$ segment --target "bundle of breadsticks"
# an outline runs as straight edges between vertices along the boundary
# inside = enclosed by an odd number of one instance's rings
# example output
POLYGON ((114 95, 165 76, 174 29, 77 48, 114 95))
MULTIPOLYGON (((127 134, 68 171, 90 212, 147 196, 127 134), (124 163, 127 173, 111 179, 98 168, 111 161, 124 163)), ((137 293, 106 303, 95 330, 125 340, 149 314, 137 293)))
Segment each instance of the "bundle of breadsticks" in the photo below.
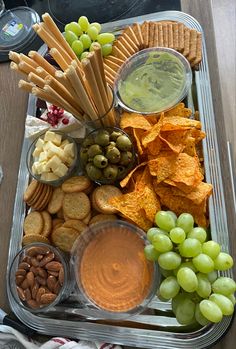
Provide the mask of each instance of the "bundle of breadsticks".
POLYGON ((48 62, 45 58, 35 51, 31 51, 26 55, 10 51, 9 57, 12 61, 9 67, 13 70, 26 75, 28 81, 22 80, 19 81, 19 87, 38 97, 71 113, 81 122, 96 122, 96 125, 107 126, 114 126, 116 122, 114 110, 111 106, 113 102, 113 94, 111 88, 107 85, 100 45, 94 46, 94 51, 90 53, 87 57, 80 62, 49 14, 45 13, 42 17, 44 23, 36 24, 32 27, 51 50, 49 52, 60 68, 59 70, 48 62), (106 118, 102 117, 107 114, 106 118))

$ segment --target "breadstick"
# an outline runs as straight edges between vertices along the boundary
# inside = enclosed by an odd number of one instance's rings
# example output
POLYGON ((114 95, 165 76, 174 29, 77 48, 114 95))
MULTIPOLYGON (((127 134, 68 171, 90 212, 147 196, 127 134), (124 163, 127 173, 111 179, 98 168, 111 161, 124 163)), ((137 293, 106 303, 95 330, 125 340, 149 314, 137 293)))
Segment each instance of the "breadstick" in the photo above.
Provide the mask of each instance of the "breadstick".
POLYGON ((70 64, 72 60, 72 59, 70 56, 63 47, 60 46, 60 42, 59 44, 52 35, 48 32, 47 31, 43 25, 44 24, 41 24, 37 31, 37 33, 43 41, 47 44, 49 48, 57 48, 61 53, 68 64, 70 64))
POLYGON ((20 56, 17 52, 11 51, 9 51, 9 59, 18 64, 20 61, 20 56))
POLYGON ((38 66, 42 67, 45 70, 51 75, 54 76, 55 72, 56 72, 56 68, 51 65, 48 61, 37 52, 35 51, 30 51, 28 54, 28 56, 32 58, 37 64, 38 62, 38 66))
POLYGON ((39 67, 36 68, 36 73, 35 71, 36 75, 37 75, 43 79, 45 79, 45 78, 48 74, 48 72, 43 68, 39 66, 39 67))
POLYGON ((82 117, 82 116, 79 111, 74 108, 61 96, 50 86, 49 85, 45 85, 44 87, 44 91, 50 95, 62 105, 64 106, 63 109, 64 109, 72 114, 77 118, 79 118, 80 121, 82 117))
POLYGON ((18 85, 18 87, 24 90, 29 93, 32 93, 32 88, 35 86, 31 83, 27 82, 23 80, 19 80, 18 85))
POLYGON ((26 74, 30 74, 28 73, 32 72, 36 73, 36 69, 38 68, 35 68, 30 65, 24 61, 20 61, 19 65, 18 65, 20 69, 21 70, 25 72, 26 74))
POLYGON ((37 68, 38 66, 38 64, 33 60, 27 56, 21 53, 19 59, 20 57, 20 61, 24 61, 25 62, 34 68, 37 68))
POLYGON ((63 71, 64 71, 68 68, 68 64, 67 63, 61 54, 58 50, 59 49, 54 48, 51 48, 49 52, 50 54, 54 59, 63 71))
POLYGON ((67 42, 50 15, 47 13, 46 13, 42 15, 42 18, 45 24, 48 28, 55 38, 68 53, 71 57, 72 59, 76 60, 77 64, 81 67, 81 64, 78 58, 70 46, 67 42))
POLYGON ((75 98, 68 92, 64 86, 53 77, 49 75, 45 78, 45 84, 49 86, 61 96, 75 109, 82 113, 82 111, 75 98))
POLYGON ((32 90, 32 94, 43 100, 48 102, 49 103, 57 106, 63 109, 64 109, 64 105, 63 107, 62 104, 46 92, 44 90, 37 87, 33 87, 32 90))
POLYGON ((102 58, 102 53, 100 45, 94 44, 93 47, 95 53, 96 59, 98 63, 100 73, 103 81, 104 87, 107 93, 107 86, 105 76, 104 65, 103 56, 102 58))
POLYGON ((22 75, 27 75, 27 73, 21 70, 18 65, 14 62, 11 62, 10 65, 10 69, 19 73, 24 74, 22 75))
POLYGON ((87 94, 86 90, 85 90, 83 85, 76 73, 75 69, 71 64, 67 70, 66 70, 65 74, 67 78, 68 78, 76 93, 77 94, 78 102, 81 106, 85 113, 90 116, 90 118, 94 120, 97 119, 97 113, 94 109, 87 94))
POLYGON ((32 72, 28 74, 28 80, 36 85, 41 88, 43 88, 45 84, 44 80, 40 77, 34 73, 32 72))
POLYGON ((100 117, 104 115, 105 115, 106 111, 105 107, 103 103, 95 77, 90 60, 88 58, 84 58, 82 61, 82 67, 89 85, 91 94, 97 108, 99 114, 97 115, 100 117))

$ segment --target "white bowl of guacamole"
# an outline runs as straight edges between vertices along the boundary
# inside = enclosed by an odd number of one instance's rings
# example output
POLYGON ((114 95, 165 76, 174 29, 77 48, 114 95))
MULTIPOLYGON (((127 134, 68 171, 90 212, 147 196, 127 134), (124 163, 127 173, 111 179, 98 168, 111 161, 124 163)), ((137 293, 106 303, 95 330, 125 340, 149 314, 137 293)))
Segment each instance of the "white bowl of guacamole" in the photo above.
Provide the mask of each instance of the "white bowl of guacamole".
POLYGON ((166 48, 149 48, 138 52, 129 58, 121 67, 118 73, 114 88, 120 106, 131 112, 146 114, 158 113, 167 110, 171 108, 185 98, 192 83, 192 72, 189 63, 183 55, 172 49, 166 48))

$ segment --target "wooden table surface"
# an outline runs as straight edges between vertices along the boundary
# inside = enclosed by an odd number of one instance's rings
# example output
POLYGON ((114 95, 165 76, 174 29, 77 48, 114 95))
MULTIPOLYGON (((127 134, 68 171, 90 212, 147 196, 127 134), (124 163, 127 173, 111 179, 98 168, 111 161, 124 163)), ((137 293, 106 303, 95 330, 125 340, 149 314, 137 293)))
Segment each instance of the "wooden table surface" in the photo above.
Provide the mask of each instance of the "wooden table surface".
MULTIPOLYGON (((236 107, 236 94, 235 89, 236 77, 235 64, 236 60, 235 43, 235 10, 236 4, 235 0, 182 0, 182 10, 194 16, 201 24, 205 33, 211 81, 213 102, 217 126, 217 130, 223 174, 223 178, 227 209, 232 254, 236 262, 236 242, 234 238, 236 222, 234 208, 232 202, 232 189, 230 183, 229 169, 227 155, 227 141, 231 142, 234 162, 236 161, 236 141, 234 136, 236 127, 235 111, 236 107)), ((24 127, 28 95, 17 88, 19 76, 11 72, 8 63, 0 63, 0 164, 3 168, 4 178, 0 188, 0 284, 0 307, 6 311, 10 311, 6 294, 6 270, 10 233, 19 162, 24 131, 24 127)), ((236 319, 229 331, 220 342, 215 345, 213 349, 230 349, 235 347, 236 329, 236 319)))

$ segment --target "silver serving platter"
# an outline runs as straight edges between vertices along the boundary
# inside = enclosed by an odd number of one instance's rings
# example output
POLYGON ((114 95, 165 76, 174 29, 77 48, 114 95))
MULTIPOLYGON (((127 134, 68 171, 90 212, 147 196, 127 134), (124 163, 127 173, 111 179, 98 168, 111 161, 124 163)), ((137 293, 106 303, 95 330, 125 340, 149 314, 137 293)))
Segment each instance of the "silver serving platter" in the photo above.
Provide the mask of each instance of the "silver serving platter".
MULTIPOLYGON (((101 320, 90 311, 89 312, 81 306, 73 294, 66 303, 58 305, 48 313, 34 315, 20 307, 15 301, 9 291, 8 286, 8 295, 11 308, 19 319, 25 324, 41 333, 53 336, 57 335, 88 340, 99 340, 112 343, 143 348, 193 348, 200 349, 210 346, 222 337, 230 326, 233 317, 224 317, 220 323, 211 325, 201 328, 196 328, 179 325, 171 311, 171 306, 169 302, 162 302, 156 297, 151 303, 148 310, 143 314, 135 316, 129 321, 124 321, 120 323, 101 320)), ((215 118, 213 108, 205 41, 203 36, 203 58, 198 71, 194 71, 194 82, 192 90, 188 93, 187 103, 190 108, 198 107, 203 130, 208 134, 203 143, 203 147, 206 181, 213 184, 214 191, 209 201, 209 212, 212 238, 220 243, 225 251, 229 251, 229 238, 223 186, 216 131, 215 118)), ((25 139, 23 143, 15 202, 8 263, 8 269, 14 257, 21 247, 22 227, 26 208, 22 198, 28 183, 29 178, 26 166, 26 153, 30 142, 25 139)), ((182 12, 174 11, 167 11, 141 16, 104 24, 104 31, 118 32, 125 26, 137 22, 142 22, 146 20, 170 20, 182 22, 187 26, 202 32, 200 24, 191 16, 182 12)), ((28 109, 28 113, 35 116, 35 99, 30 95, 28 109)), ((226 271, 223 275, 232 276, 231 271, 226 271)))

